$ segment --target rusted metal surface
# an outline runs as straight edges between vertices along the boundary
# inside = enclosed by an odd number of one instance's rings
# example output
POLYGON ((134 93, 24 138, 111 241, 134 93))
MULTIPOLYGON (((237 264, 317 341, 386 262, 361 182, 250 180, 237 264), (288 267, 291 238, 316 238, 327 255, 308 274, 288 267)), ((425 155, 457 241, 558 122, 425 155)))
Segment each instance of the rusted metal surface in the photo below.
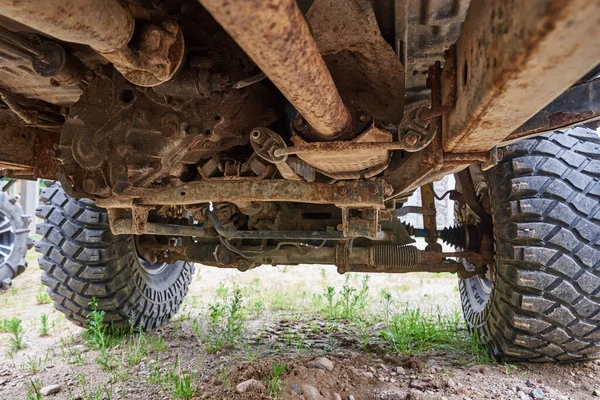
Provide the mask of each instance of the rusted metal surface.
POLYGON ((492 255, 473 252, 455 252, 447 253, 418 250, 415 246, 373 245, 366 247, 352 247, 344 243, 328 247, 311 247, 290 245, 267 249, 261 247, 244 245, 236 249, 239 253, 252 255, 252 259, 246 259, 232 254, 225 254, 226 249, 223 245, 219 245, 209 242, 200 241, 195 243, 191 242, 181 247, 165 246, 161 248, 174 252, 179 259, 195 262, 201 262, 227 268, 236 268, 245 270, 263 265, 288 265, 307 264, 336 265, 339 273, 354 272, 382 273, 439 272, 457 273, 462 279, 487 272, 486 265, 490 262, 492 255), (450 260, 448 258, 459 258, 471 260, 475 267, 472 271, 467 270, 462 263, 450 260), (219 260, 219 266, 213 263, 219 260))
POLYGON ((429 211, 429 212, 423 214, 423 227, 427 230, 428 234, 425 238, 427 245, 426 250, 433 251, 441 251, 442 249, 441 245, 437 241, 437 237, 436 233, 437 231, 436 210, 433 183, 429 183, 420 187, 421 195, 421 200, 423 209, 429 211))
POLYGON ((58 163, 56 159, 54 148, 58 140, 58 132, 43 130, 26 126, 9 110, 2 110, 0 113, 0 144, 0 171, 4 169, 15 171, 16 174, 29 174, 39 178, 56 179, 56 170, 58 163))
MULTIPOLYGON (((2 34, 0 31, 0 87, 8 92, 25 97, 38 99, 61 106, 67 106, 72 104, 77 101, 82 93, 82 88, 76 86, 58 85, 53 82, 54 77, 41 75, 35 71, 32 65, 35 56, 32 53, 2 39, 2 34)), ((16 34, 12 35, 8 34, 13 40, 25 40, 21 36, 16 34)), ((26 47, 34 47, 28 40, 26 47)))
POLYGON ((116 69, 128 80, 136 85, 144 87, 150 87, 158 85, 169 80, 177 73, 184 57, 184 39, 181 29, 175 21, 165 20, 158 25, 146 25, 140 34, 138 49, 133 50, 126 46, 109 51, 99 51, 106 59, 113 63, 116 69))
POLYGON ((37 0, 0 0, 0 10, 1 14, 32 28, 64 41, 85 44, 101 52, 108 52, 125 47, 133 36, 134 22, 131 13, 127 10, 116 0, 50 0, 41 2, 37 0))
POLYGON ((59 141, 59 132, 37 130, 35 141, 33 166, 34 168, 33 174, 36 178, 56 180, 58 168, 60 164, 57 158, 55 147, 56 147, 59 141))
POLYGON ((595 119, 600 118, 600 78, 595 80, 572 87, 527 121, 502 141, 502 146, 524 138, 561 128, 565 128, 578 123, 595 119))
POLYGON ((395 0, 395 50, 405 66, 406 84, 406 103, 429 97, 426 85, 426 73, 429 67, 437 61, 443 61, 443 52, 455 43, 460 33, 461 25, 465 18, 471 0, 395 0))
POLYGON ((373 9, 372 1, 366 0, 315 0, 306 15, 314 39, 331 73, 344 102, 354 113, 356 109, 373 116, 376 120, 396 124, 401 121, 404 108, 404 68, 393 49, 382 36, 373 9))
POLYGON ((287 155, 279 155, 275 154, 277 149, 285 146, 285 142, 283 138, 275 132, 265 128, 260 127, 253 130, 250 135, 250 142, 253 148, 258 155, 265 160, 275 165, 284 179, 293 180, 302 180, 301 176, 298 176, 292 167, 286 163, 288 158, 287 155))
MULTIPOLYGON (((443 148, 449 152, 473 152, 489 150, 562 93, 600 62, 600 48, 592 38, 600 37, 600 2, 585 0, 517 0, 509 2, 502 0, 482 0, 471 3, 456 48, 456 107, 444 115, 443 148)), ((444 91, 453 90, 446 80, 443 85, 444 91)))
MULTIPOLYGON (((135 200, 137 205, 170 205, 177 204, 182 205, 215 202, 248 202, 253 201, 284 202, 288 201, 318 204, 334 204, 341 207, 365 208, 370 207, 383 207, 383 200, 386 190, 385 185, 379 182, 343 182, 336 184, 311 183, 298 181, 276 180, 264 181, 203 181, 190 183, 166 189, 162 188, 153 189, 154 194, 146 195, 135 200)), ((131 199, 108 198, 96 200, 99 206, 107 208, 129 207, 131 199)))
POLYGON ((260 85, 238 90, 217 93, 207 99, 181 100, 159 96, 152 90, 140 90, 132 86, 119 74, 112 69, 105 75, 101 72, 93 79, 79 102, 71 108, 61 134, 60 155, 64 161, 65 170, 79 192, 100 197, 133 195, 156 183, 173 176, 184 177, 198 160, 209 157, 232 147, 248 144, 250 131, 254 126, 271 124, 277 117, 269 106, 273 97, 272 93, 260 85))
POLYGON ((135 26, 132 14, 116 0, 83 0, 49 1, 41 2, 34 0, 1 0, 0 5, 0 13, 5 16, 55 38, 65 41, 88 45, 104 56, 130 81, 140 86, 154 86, 170 79, 177 71, 183 59, 184 51, 183 35, 179 27, 174 21, 166 20, 159 25, 150 24, 144 27, 139 35, 137 48, 133 50, 128 46, 132 38, 135 26))
POLYGON ((0 143, 2 143, 0 147, 0 169, 31 170, 35 163, 35 145, 37 130, 34 128, 26 128, 23 124, 17 117, 8 110, 2 110, 0 113, 0 143))
POLYGON ((359 179, 363 177, 370 178, 382 172, 388 165, 390 158, 390 153, 382 144, 392 147, 400 145, 394 142, 391 131, 372 123, 369 128, 349 142, 335 142, 335 144, 323 143, 315 143, 309 144, 298 136, 292 136, 295 146, 290 149, 300 147, 301 151, 295 154, 306 163, 312 166, 324 175, 338 179, 359 179))
POLYGON ((259 67, 316 131, 325 139, 333 139, 350 126, 351 117, 340 96, 324 61, 312 37, 308 26, 295 0, 245 0, 232 2, 228 0, 200 0, 200 2, 246 52, 259 67))
MULTIPOLYGON (((392 164, 395 166, 384 171, 384 180, 394 187, 394 195, 386 197, 386 200, 401 199, 405 199, 413 192, 420 187, 428 183, 433 182, 442 178, 446 175, 457 171, 465 167, 462 165, 444 165, 444 154, 441 141, 441 124, 439 116, 429 119, 430 128, 433 132, 433 139, 427 147, 419 152, 411 153, 406 156, 398 162, 392 164)), ((440 82, 441 70, 441 64, 438 62, 431 66, 428 71, 429 75, 427 80, 428 86, 431 90, 431 105, 432 109, 440 109, 442 106, 442 102, 440 82)))

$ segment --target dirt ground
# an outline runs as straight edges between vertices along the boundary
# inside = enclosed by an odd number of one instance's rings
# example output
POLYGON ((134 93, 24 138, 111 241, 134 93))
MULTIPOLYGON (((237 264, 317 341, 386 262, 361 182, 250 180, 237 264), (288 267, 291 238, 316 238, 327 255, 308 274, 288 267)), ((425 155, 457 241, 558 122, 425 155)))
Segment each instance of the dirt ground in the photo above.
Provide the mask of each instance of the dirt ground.
MULTIPOLYGON (((401 399, 591 399, 600 397, 600 363, 553 365, 500 363, 442 345, 424 351, 422 347, 402 352, 382 336, 387 318, 400 310, 416 307, 434 315, 456 315, 460 307, 456 278, 451 275, 417 274, 404 276, 372 275, 366 282, 363 275, 352 275, 347 282, 330 266, 263 267, 246 273, 199 267, 183 307, 173 321, 153 332, 129 335, 112 346, 104 355, 85 340, 84 330, 72 325, 46 301, 39 280, 40 273, 35 254, 31 252, 29 270, 13 282, 12 288, 0 293, 0 319, 22 319, 25 349, 11 350, 11 332, 0 333, 0 399, 143 399, 148 400, 171 399, 401 399), (231 304, 234 288, 240 288, 240 325, 233 337, 234 346, 216 346, 216 336, 207 322, 216 315, 218 301, 223 305, 231 304), (343 319, 325 311, 333 304, 327 297, 328 286, 335 302, 348 298, 356 302, 344 309, 357 314, 343 319), (32 387, 49 389, 53 384, 57 393, 36 397, 32 387), (47 317, 48 335, 40 336, 43 315, 47 317)), ((459 328, 456 337, 467 337, 459 328)))

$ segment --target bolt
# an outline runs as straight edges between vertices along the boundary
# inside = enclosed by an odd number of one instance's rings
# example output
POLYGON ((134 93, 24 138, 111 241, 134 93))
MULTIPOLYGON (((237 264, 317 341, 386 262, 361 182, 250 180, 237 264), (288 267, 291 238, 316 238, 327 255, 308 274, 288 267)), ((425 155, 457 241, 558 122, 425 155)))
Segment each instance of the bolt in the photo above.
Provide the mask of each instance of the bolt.
POLYGON ((141 47, 149 51, 155 51, 159 49, 161 45, 161 33, 158 27, 150 27, 145 31, 141 40, 141 47))
POLYGON ((378 187, 376 186, 370 186, 368 189, 368 193, 372 195, 376 195, 378 192, 378 187))
POLYGON ((167 124, 163 124, 161 131, 165 137, 170 137, 174 136, 177 132, 177 127, 175 124, 169 123, 165 123, 167 124))
POLYGON ((348 190, 347 187, 343 186, 342 186, 340 187, 339 187, 337 191, 339 195, 343 196, 347 194, 348 190))
POLYGON ((366 122, 368 119, 367 115, 363 114, 362 113, 359 117, 359 120, 362 122, 366 122))
POLYGON ((342 232, 343 230, 343 224, 337 224, 336 228, 338 232, 339 231, 342 232))
POLYGON ((298 117, 294 122, 294 126, 296 129, 300 129, 304 128, 305 124, 305 123, 302 117, 298 117))
POLYGON ((90 193, 94 193, 96 189, 96 184, 94 181, 94 180, 87 178, 83 183, 83 188, 85 192, 90 193))
POLYGON ((412 132, 411 132, 407 134, 405 138, 405 143, 410 146, 413 146, 417 144, 419 140, 419 139, 418 135, 412 132))

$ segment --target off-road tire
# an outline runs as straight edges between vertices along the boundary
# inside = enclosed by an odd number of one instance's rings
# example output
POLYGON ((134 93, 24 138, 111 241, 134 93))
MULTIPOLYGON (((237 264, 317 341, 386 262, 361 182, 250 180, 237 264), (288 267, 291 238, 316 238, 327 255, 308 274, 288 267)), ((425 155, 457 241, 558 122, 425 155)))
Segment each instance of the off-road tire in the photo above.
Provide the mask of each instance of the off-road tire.
POLYGON ((578 127, 562 132, 556 132, 507 146, 501 163, 486 174, 493 211, 496 260, 492 276, 491 292, 486 298, 486 291, 482 290, 480 277, 459 282, 464 314, 469 326, 475 330, 481 342, 487 346, 493 355, 513 359, 543 362, 585 360, 600 357, 600 139, 594 130, 578 127))
POLYGON ((29 226, 31 222, 31 217, 24 214, 22 207, 18 203, 19 196, 0 191, 0 246, 2 246, 0 254, 0 289, 10 286, 13 279, 25 271, 28 265, 25 258, 28 249, 33 246, 33 242, 29 237, 29 226))
POLYGON ((34 246, 40 254, 39 264, 43 271, 42 282, 46 286, 56 308, 77 325, 85 326, 87 315, 93 310, 90 303, 94 297, 97 302, 97 309, 105 312, 104 321, 118 328, 133 326, 151 329, 165 323, 176 313, 186 294, 194 272, 193 264, 182 262, 163 265, 153 269, 138 258, 133 235, 114 235, 110 232, 107 211, 96 206, 91 200, 70 198, 57 183, 41 192, 41 205, 35 214, 45 221, 37 225, 36 232, 44 237, 34 246))

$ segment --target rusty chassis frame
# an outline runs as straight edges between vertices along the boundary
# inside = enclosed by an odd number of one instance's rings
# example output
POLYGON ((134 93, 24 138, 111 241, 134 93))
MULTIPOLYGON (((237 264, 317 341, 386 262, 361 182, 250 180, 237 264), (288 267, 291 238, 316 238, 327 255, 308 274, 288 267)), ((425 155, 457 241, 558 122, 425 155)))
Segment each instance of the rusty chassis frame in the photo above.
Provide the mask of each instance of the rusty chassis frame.
POLYGON ((440 70, 439 63, 429 70, 428 85, 431 90, 432 114, 441 116, 434 119, 435 138, 424 151, 410 155, 393 169, 385 170, 384 179, 394 187, 393 199, 402 197, 423 185, 482 161, 482 152, 490 152, 490 157, 482 165, 483 169, 492 166, 502 156, 495 151, 496 146, 581 122, 596 119, 600 114, 598 81, 593 81, 569 88, 600 63, 600 49, 591 38, 600 37, 600 27, 593 16, 600 16, 600 3, 586 0, 520 0, 508 2, 500 0, 482 0, 471 3, 457 43, 446 52, 444 69, 440 70))
MULTIPOLYGON (((600 37, 600 25, 594 17, 600 15, 600 2, 585 0, 484 0, 471 2, 457 43, 445 54, 444 69, 439 61, 430 67, 427 82, 431 92, 431 106, 411 109, 404 115, 390 113, 392 121, 376 116, 377 110, 366 112, 345 98, 331 72, 335 63, 326 63, 335 53, 328 28, 335 23, 316 11, 340 12, 341 17, 351 21, 365 9, 363 27, 374 27, 367 1, 356 0, 351 7, 341 8, 335 1, 317 0, 305 17, 294 0, 198 0, 298 111, 291 125, 293 146, 287 147, 275 132, 257 126, 249 139, 257 155, 276 166, 285 180, 205 180, 167 188, 137 188, 123 197, 97 199, 97 204, 108 209, 114 234, 159 235, 186 238, 184 246, 168 245, 174 257, 219 265, 231 264, 243 269, 262 263, 318 262, 335 263, 340 271, 397 272, 428 270, 458 272, 462 277, 481 272, 490 261, 491 246, 482 244, 480 252, 442 253, 437 245, 433 192, 429 184, 445 175, 459 172, 470 164, 481 164, 483 170, 494 166, 503 155, 498 146, 560 127, 600 117, 598 80, 573 86, 579 79, 600 63, 600 49, 591 38, 600 37), (334 205, 341 209, 342 221, 337 230, 320 232, 244 231, 225 229, 212 217, 212 231, 200 226, 181 226, 148 222, 149 213, 155 206, 234 202, 299 202, 334 205), (383 245, 352 247, 352 239, 361 237, 373 240, 389 240, 381 230, 380 216, 390 217, 390 210, 420 186, 423 192, 428 248, 424 253, 411 246, 383 245), (230 239, 282 239, 338 241, 337 246, 317 247, 308 252, 299 247, 269 249, 259 256, 245 257, 243 251, 259 251, 246 248, 236 251, 226 243, 230 239), (286 162, 291 154, 339 183, 305 182, 286 162), (449 257, 467 258, 478 267, 468 272, 461 263, 445 260, 449 257), (335 169, 344 162, 357 167, 335 169), (588 100, 572 106, 572 102, 587 96, 588 100), (382 179, 366 180, 384 171, 382 179), (345 161, 333 163, 328 158, 345 161)), ((1 14, 59 39, 88 45, 105 58, 130 82, 143 87, 153 87, 170 80, 180 68, 185 48, 181 29, 173 19, 143 26, 134 46, 135 17, 132 8, 113 0, 67 0, 65 6, 82 10, 81 16, 57 16, 54 2, 0 0, 1 14), (79 24, 80 17, 93 17, 102 23, 79 24)), ((28 176, 60 176, 63 183, 70 180, 56 171, 57 164, 51 155, 57 136, 22 124, 13 133, 7 128, 9 141, 0 155, 0 165, 28 176)), ((363 42, 356 42, 356 31, 345 31, 347 45, 369 61, 367 70, 377 64, 373 49, 381 49, 386 71, 375 71, 372 77, 397 77, 405 68, 395 57, 376 30, 363 42)), ((477 207, 471 193, 464 198, 477 207)), ((396 90, 403 85, 393 81, 396 90)))

